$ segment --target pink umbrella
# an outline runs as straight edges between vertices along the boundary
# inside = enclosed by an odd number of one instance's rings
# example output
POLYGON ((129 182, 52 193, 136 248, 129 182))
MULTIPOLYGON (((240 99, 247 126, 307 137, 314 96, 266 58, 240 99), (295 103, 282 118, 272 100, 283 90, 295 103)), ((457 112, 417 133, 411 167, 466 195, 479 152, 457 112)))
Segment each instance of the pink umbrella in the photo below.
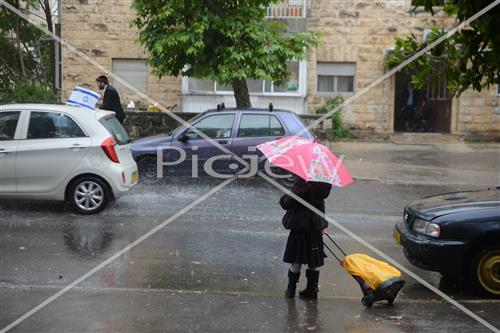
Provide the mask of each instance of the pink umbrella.
POLYGON ((289 171, 301 178, 307 181, 325 182, 339 187, 343 187, 353 182, 352 177, 347 169, 335 155, 326 147, 316 142, 317 141, 294 136, 290 136, 277 140, 260 144, 257 147, 267 158, 272 165, 289 171))

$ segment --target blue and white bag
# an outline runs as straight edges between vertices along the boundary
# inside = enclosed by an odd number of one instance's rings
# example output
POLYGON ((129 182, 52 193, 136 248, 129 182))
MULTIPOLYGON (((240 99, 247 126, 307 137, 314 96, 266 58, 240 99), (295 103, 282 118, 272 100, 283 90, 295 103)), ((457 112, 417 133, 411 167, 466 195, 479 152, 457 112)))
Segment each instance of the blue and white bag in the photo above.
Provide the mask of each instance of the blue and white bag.
POLYGON ((97 93, 89 89, 84 88, 79 86, 75 87, 66 103, 66 105, 76 106, 86 108, 94 111, 96 105, 100 98, 100 94, 97 93))

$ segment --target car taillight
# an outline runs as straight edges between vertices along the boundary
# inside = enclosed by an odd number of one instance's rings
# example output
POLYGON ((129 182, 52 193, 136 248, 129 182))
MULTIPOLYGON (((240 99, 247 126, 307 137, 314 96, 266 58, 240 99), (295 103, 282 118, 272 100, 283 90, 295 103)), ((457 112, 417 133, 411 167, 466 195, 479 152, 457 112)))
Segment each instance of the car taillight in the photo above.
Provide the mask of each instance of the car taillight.
POLYGON ((107 156, 111 161, 116 163, 120 163, 117 154, 115 150, 116 142, 113 137, 110 137, 104 141, 101 146, 103 150, 107 156))

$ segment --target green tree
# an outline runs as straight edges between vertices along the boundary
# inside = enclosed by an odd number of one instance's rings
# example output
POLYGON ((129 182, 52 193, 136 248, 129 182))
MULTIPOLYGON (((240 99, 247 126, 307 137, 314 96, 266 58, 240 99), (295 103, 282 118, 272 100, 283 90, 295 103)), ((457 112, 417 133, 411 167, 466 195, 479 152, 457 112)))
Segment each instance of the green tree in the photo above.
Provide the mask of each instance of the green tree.
MULTIPOLYGON (((43 40, 44 34, 39 30, 4 6, 0 6, 0 60, 0 99, 5 101, 12 100, 15 95, 15 101, 23 102, 18 98, 24 95, 15 93, 18 88, 24 91, 45 91, 53 86, 53 65, 54 61, 53 50, 53 44, 43 40), (32 88, 27 87, 31 84, 32 88)), ((34 6, 38 4, 44 13, 42 19, 52 25, 50 8, 47 0, 4 0, 10 5, 27 14, 33 15, 34 6)), ((54 93, 49 91, 50 99, 54 93)), ((53 31, 53 26, 48 29, 53 31)), ((32 97, 38 94, 31 94, 32 97)))
POLYGON ((154 74, 160 77, 167 75, 177 76, 181 75, 196 78, 209 78, 221 84, 228 84, 232 86, 238 108, 247 108, 251 106, 246 79, 264 79, 281 84, 286 82, 290 74, 287 69, 287 63, 291 60, 300 60, 305 57, 307 48, 316 46, 319 40, 319 34, 302 33, 294 34, 287 33, 287 26, 277 20, 265 20, 266 7, 281 0, 161 0, 157 1, 143 0, 133 0, 133 7, 137 13, 137 17, 133 23, 139 30, 139 40, 145 47, 149 55, 149 63, 152 67, 154 74))
MULTIPOLYGON (((459 95, 470 87, 477 91, 487 88, 494 84, 500 83, 500 15, 500 6, 496 6, 485 14, 474 21, 468 26, 432 49, 428 54, 421 57, 416 61, 405 68, 406 72, 413 73, 412 82, 417 88, 421 88, 427 84, 438 82, 438 75, 447 74, 448 88, 452 95, 459 95)), ((441 5, 447 15, 456 17, 458 22, 462 22, 493 2, 493 0, 477 0, 473 1, 463 0, 413 0, 414 5, 422 7, 434 15, 437 6, 441 5)), ((433 29, 427 40, 421 43, 414 35, 404 38, 396 38, 395 52, 387 59, 386 64, 390 67, 394 67, 416 52, 424 48, 447 32, 443 30, 433 29)))

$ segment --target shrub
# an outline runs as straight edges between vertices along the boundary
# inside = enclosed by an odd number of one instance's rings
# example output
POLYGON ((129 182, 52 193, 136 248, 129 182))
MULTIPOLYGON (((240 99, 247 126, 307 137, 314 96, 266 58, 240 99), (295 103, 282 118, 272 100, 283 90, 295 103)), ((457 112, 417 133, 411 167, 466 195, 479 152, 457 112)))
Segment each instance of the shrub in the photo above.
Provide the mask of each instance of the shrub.
POLYGON ((38 84, 34 84, 26 82, 16 84, 14 88, 6 92, 0 96, 0 101, 7 103, 57 103, 57 95, 51 90, 38 84))
POLYGON ((339 138, 339 139, 346 138, 351 138, 352 136, 350 130, 343 125, 342 116, 340 112, 335 112, 332 116, 332 129, 331 131, 333 140, 334 139, 339 138))
MULTIPOLYGON (((331 131, 332 139, 336 139, 351 138, 352 135, 348 128, 344 126, 341 113, 341 109, 339 109, 331 115, 332 125, 331 131)), ((319 114, 327 114, 332 110, 336 108, 343 103, 343 97, 338 96, 328 100, 323 106, 320 107, 315 111, 319 114)))

